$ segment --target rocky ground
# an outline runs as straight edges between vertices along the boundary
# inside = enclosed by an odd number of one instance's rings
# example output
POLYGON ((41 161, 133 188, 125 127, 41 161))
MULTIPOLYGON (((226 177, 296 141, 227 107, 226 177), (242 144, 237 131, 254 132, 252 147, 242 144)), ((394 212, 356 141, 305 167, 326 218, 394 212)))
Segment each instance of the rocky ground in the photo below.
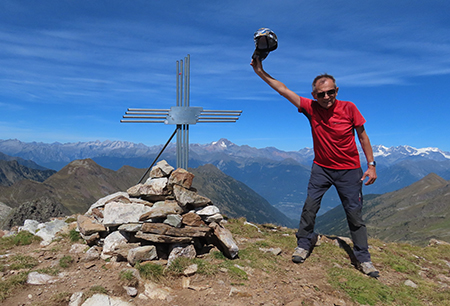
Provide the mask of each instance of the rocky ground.
MULTIPOLYGON (((295 265, 290 261, 291 250, 285 250, 279 255, 272 255, 281 257, 276 271, 264 271, 264 269, 242 268, 246 272, 248 280, 238 279, 229 275, 224 269, 213 275, 171 276, 159 282, 154 282, 158 288, 164 289, 165 294, 152 299, 133 298, 129 296, 119 280, 119 272, 130 267, 126 262, 106 262, 100 259, 87 262, 82 261, 83 254, 77 254, 71 251, 72 245, 66 238, 42 248, 37 244, 16 247, 7 253, 11 256, 18 254, 27 254, 37 259, 40 263, 33 270, 45 269, 51 267, 58 267, 60 259, 67 255, 75 259, 74 263, 65 269, 59 268, 62 272, 55 282, 47 285, 25 285, 15 290, 7 299, 3 301, 1 305, 50 305, 56 301, 58 293, 88 292, 93 286, 102 287, 108 295, 118 297, 135 305, 237 305, 302 305, 302 301, 312 305, 317 302, 321 305, 354 305, 347 296, 335 290, 328 284, 325 272, 318 265, 295 265)), ((253 241, 236 237, 241 250, 253 241)), ((9 274, 17 274, 22 271, 8 271, 2 276, 7 278, 9 274)), ((155 262, 165 266, 168 261, 160 260, 155 262)), ((137 289, 142 292, 146 289, 140 284, 137 289)))
MULTIPOLYGON (((119 298, 129 304, 119 304, 111 301, 110 304, 94 304, 98 306, 109 305, 188 305, 290 305, 361 305, 346 292, 330 284, 330 268, 354 271, 347 253, 338 245, 337 240, 323 237, 306 262, 299 265, 292 263, 291 258, 292 249, 295 239, 294 231, 286 228, 267 229, 259 225, 257 232, 255 225, 241 223, 229 225, 240 250, 240 258, 233 260, 218 257, 213 255, 217 250, 213 248, 210 252, 198 255, 198 259, 207 262, 213 269, 208 273, 166 273, 160 280, 142 279, 134 286, 138 292, 130 296, 124 287, 124 280, 119 278, 121 270, 133 268, 126 262, 107 261, 100 259, 86 260, 86 247, 81 240, 75 243, 70 241, 69 237, 63 234, 60 238, 45 247, 41 247, 37 242, 30 245, 14 247, 0 252, 4 270, 0 274, 2 282, 22 272, 36 271, 41 274, 54 268, 58 270, 52 281, 42 285, 24 284, 13 289, 4 300, 0 300, 0 304, 5 306, 32 305, 36 306, 69 305, 69 299, 76 292, 84 292, 83 301, 94 293, 100 293, 119 298), (8 259, 18 255, 25 255, 37 259, 38 265, 30 269, 14 270, 8 268, 8 259), (69 257, 74 261, 64 268, 60 267, 61 259, 69 257), (267 231, 272 238, 268 240, 263 237, 267 231), (242 273, 231 271, 235 268, 242 273), (283 245, 282 240, 290 242, 283 245)), ((382 274, 378 280, 373 280, 359 272, 356 276, 366 278, 369 285, 372 281, 388 287, 394 287, 399 285, 414 287, 414 282, 407 284, 408 275, 376 262, 375 264, 382 274)), ((449 274, 450 268, 447 260, 447 267, 442 271, 429 271, 425 264, 420 270, 424 280, 429 280, 437 285, 434 288, 448 295, 450 279, 449 274)), ((378 242, 372 253, 383 252, 383 243, 378 242)), ((348 276, 343 274, 338 276, 338 282, 345 283, 349 281, 348 276)), ((167 260, 159 259, 151 262, 166 266, 167 260)), ((425 299, 418 305, 438 305, 425 299)), ((394 300, 388 305, 397 305, 394 300)))

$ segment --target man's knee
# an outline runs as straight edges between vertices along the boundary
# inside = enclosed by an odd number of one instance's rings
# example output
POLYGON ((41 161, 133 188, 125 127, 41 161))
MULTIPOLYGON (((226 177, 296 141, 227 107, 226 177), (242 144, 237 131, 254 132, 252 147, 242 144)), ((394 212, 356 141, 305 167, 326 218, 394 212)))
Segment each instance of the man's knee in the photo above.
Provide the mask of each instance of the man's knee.
POLYGON ((362 227, 360 226, 365 226, 365 223, 362 217, 362 214, 360 210, 355 210, 351 211, 347 211, 347 217, 348 223, 351 228, 350 228, 352 231, 352 227, 356 229, 362 227))

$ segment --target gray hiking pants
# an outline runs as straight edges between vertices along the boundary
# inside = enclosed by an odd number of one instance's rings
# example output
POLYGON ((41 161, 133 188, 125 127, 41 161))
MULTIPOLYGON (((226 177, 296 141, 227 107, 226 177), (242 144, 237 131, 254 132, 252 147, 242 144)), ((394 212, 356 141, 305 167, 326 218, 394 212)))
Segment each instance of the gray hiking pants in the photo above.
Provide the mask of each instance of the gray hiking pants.
POLYGON ((337 191, 345 211, 352 240, 354 245, 353 250, 356 259, 360 262, 364 262, 371 261, 370 254, 368 250, 367 232, 365 224, 362 218, 362 207, 363 203, 362 192, 362 183, 361 179, 363 174, 361 168, 348 170, 335 170, 322 167, 314 163, 312 167, 310 180, 308 185, 307 198, 304 205, 298 231, 296 235, 298 246, 304 249, 309 250, 313 241, 316 237, 314 230, 316 215, 320 207, 321 201, 324 194, 333 184, 337 191))

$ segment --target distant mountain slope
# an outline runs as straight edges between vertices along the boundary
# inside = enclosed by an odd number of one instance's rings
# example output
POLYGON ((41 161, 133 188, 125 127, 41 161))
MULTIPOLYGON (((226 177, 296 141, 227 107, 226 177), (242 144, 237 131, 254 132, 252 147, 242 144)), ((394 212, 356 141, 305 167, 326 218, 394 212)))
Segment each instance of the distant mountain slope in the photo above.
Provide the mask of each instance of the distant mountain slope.
POLYGON ((211 199, 213 203, 219 207, 222 213, 229 217, 236 218, 245 216, 248 221, 262 224, 269 223, 291 227, 295 227, 295 221, 288 218, 285 215, 275 208, 266 200, 246 185, 225 174, 214 166, 209 164, 193 169, 189 169, 195 176, 193 187, 197 188, 199 193, 211 199))
MULTIPOLYGON (((404 241, 423 244, 434 238, 450 242, 450 233, 448 225, 450 221, 450 182, 433 173, 415 183, 400 190, 381 195, 365 201, 363 212, 370 236, 389 241, 404 241)), ((348 234, 347 225, 342 207, 336 208, 319 217, 316 224, 317 231, 327 234, 348 234)))
POLYGON ((21 165, 32 169, 41 170, 49 170, 49 169, 44 167, 37 164, 31 160, 26 160, 22 158, 18 157, 12 156, 7 155, 1 152, 0 153, 0 161, 2 160, 7 161, 11 161, 15 160, 16 161, 21 165))
POLYGON ((100 198, 118 191, 123 191, 135 184, 144 170, 130 167, 125 167, 116 171, 104 168, 98 165, 90 159, 78 160, 72 162, 55 174, 43 182, 39 182, 31 180, 22 180, 8 187, 0 186, 0 201, 14 209, 12 213, 4 223, 8 226, 23 224, 24 219, 33 217, 39 221, 45 221, 50 217, 75 213, 83 213, 96 201, 100 198))
POLYGON ((4 160, 0 160, 0 186, 10 186, 16 182, 21 180, 28 179, 41 182, 44 181, 57 171, 46 169, 48 170, 39 170, 27 167, 19 164, 17 160, 12 160, 8 161, 4 160))
MULTIPOLYGON (((39 221, 46 221, 50 217, 86 212, 88 208, 100 198, 118 191, 125 191, 130 187, 136 184, 146 170, 125 166, 116 171, 101 167, 89 158, 82 160, 75 160, 43 182, 28 180, 22 180, 8 187, 0 186, 0 202, 14 208, 4 223, 7 227, 22 224, 25 219, 32 217, 39 221)), ((292 221, 274 208, 265 200, 248 187, 223 173, 212 165, 208 165, 194 171, 196 175, 194 182, 199 192, 217 202, 218 207, 231 217, 244 217, 253 222, 274 223, 279 225, 292 226, 292 221)))

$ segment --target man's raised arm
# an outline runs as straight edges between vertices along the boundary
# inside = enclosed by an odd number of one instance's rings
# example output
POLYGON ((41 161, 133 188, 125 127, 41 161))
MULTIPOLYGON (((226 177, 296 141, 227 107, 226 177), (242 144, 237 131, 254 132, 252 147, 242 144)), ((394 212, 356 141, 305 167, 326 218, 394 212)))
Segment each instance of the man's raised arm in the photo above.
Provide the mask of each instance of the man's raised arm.
POLYGON ((256 58, 252 59, 251 65, 257 75, 271 87, 281 95, 291 102, 295 106, 298 108, 300 107, 300 97, 296 93, 292 91, 283 83, 277 80, 264 71, 260 59, 256 57, 256 58))

